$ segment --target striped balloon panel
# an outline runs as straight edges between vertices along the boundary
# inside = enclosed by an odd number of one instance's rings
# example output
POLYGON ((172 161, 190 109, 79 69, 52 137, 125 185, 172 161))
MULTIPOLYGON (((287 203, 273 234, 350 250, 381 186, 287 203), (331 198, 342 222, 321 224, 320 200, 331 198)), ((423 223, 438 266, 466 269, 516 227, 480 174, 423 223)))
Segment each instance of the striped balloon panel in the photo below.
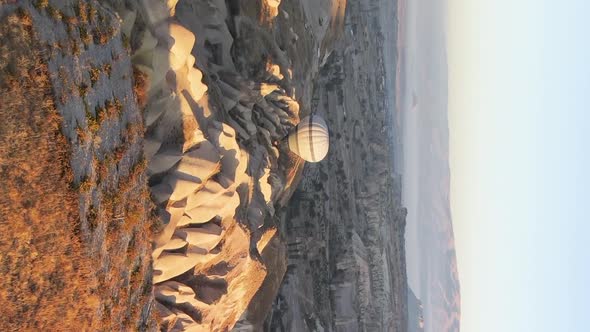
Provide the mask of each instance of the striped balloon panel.
POLYGON ((318 162, 325 158, 329 149, 329 131, 326 122, 320 117, 316 115, 311 115, 301 120, 295 129, 290 135, 288 141, 290 150, 297 154, 303 159, 310 162, 318 162))

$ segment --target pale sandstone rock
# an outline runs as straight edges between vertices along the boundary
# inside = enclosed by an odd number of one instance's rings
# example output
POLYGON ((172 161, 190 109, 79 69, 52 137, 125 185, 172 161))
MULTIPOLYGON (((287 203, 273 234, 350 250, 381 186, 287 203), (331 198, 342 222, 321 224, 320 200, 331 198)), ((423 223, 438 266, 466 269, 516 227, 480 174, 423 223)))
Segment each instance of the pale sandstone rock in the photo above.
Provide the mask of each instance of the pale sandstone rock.
POLYGON ((175 318, 175 322, 171 329, 172 332, 180 331, 187 332, 204 332, 203 327, 196 323, 191 317, 184 313, 178 311, 175 318))
POLYGON ((187 204, 186 209, 191 210, 200 206, 204 204, 208 204, 210 201, 214 201, 220 199, 220 197, 228 192, 228 188, 224 187, 218 181, 210 180, 197 192, 192 194, 187 197, 187 204))
POLYGON ((264 250, 272 239, 277 233, 278 232, 277 228, 273 227, 265 231, 262 235, 260 239, 256 244, 257 249, 259 253, 263 253, 264 250))
POLYGON ((173 331, 194 332, 210 332, 211 330, 207 327, 201 324, 195 322, 189 318, 190 319, 184 318, 189 316, 188 315, 180 315, 178 316, 183 318, 177 322, 176 326, 173 330, 173 331), (190 324, 184 323, 186 321, 190 322, 190 324), (178 326, 180 322, 182 324, 179 328, 178 326))
MULTIPOLYGON (((180 109, 182 102, 178 106, 175 102, 174 105, 175 107, 166 110, 165 115, 158 118, 152 125, 153 129, 149 135, 149 139, 156 140, 160 142, 168 142, 178 140, 179 137, 182 137, 183 133, 183 115, 180 109)), ((177 98, 181 101, 182 101, 182 98, 177 98)))
POLYGON ((152 254, 152 258, 156 259, 164 249, 165 246, 172 237, 179 221, 180 221, 183 215, 185 207, 185 204, 181 203, 176 203, 167 207, 166 213, 168 214, 167 218, 165 219, 166 225, 160 233, 155 235, 154 242, 154 246, 155 248, 152 254))
POLYGON ((189 243, 180 238, 176 237, 173 236, 162 248, 162 250, 174 250, 179 249, 186 246, 189 243))
POLYGON ((170 196, 170 200, 174 200, 174 201, 182 199, 186 197, 197 190, 200 186, 202 182, 201 178, 191 176, 185 173, 178 172, 174 172, 166 177, 165 182, 174 190, 170 196))
POLYGON ((201 81, 203 76, 201 71, 191 66, 188 70, 188 76, 187 78, 189 82, 190 86, 189 90, 191 95, 195 101, 200 100, 207 91, 208 87, 201 81))
POLYGON ((155 26, 159 24, 163 21, 168 19, 170 15, 168 7, 167 8, 166 3, 160 0, 140 0, 143 7, 146 18, 147 23, 152 26, 155 26))
POLYGON ((132 57, 132 61, 135 65, 140 64, 151 67, 152 65, 152 53, 156 46, 158 42, 157 40, 150 31, 147 29, 143 31, 143 33, 139 47, 132 57))
POLYGON ((190 151, 185 154, 172 172, 166 176, 163 182, 169 185, 173 190, 170 200, 179 200, 186 197, 203 185, 205 181, 219 171, 219 156, 214 146, 205 140, 197 149, 190 151))
POLYGON ((271 93, 277 91, 280 93, 284 93, 284 91, 279 85, 270 83, 261 83, 259 86, 259 90, 262 97, 265 97, 271 93))
POLYGON ((121 22, 121 33, 128 37, 131 35, 131 31, 135 22, 137 16, 137 12, 135 11, 129 10, 131 11, 125 11, 121 13, 120 12, 121 22))
POLYGON ((161 183, 151 187, 150 186, 151 196, 153 200, 156 204, 161 204, 167 201, 170 197, 173 191, 173 189, 169 184, 165 183, 161 183))
POLYGON ((179 152, 166 151, 157 154, 152 157, 148 166, 148 172, 150 175, 157 174, 164 172, 172 168, 177 163, 182 159, 182 155, 179 152))
POLYGON ((178 304, 188 304, 197 309, 205 309, 209 306, 205 303, 197 300, 195 292, 188 286, 176 281, 166 281, 159 284, 154 287, 154 295, 156 299, 159 302, 169 306, 171 310, 177 311, 177 310, 181 311, 182 307, 177 307, 178 304))
POLYGON ((282 80, 285 78, 284 77, 281 72, 279 65, 275 64, 271 63, 273 62, 268 62, 267 65, 266 69, 267 71, 270 75, 278 80, 282 80))
POLYGON ((252 229, 256 229, 260 227, 264 224, 265 215, 265 211, 267 211, 265 204, 258 199, 254 199, 249 202, 249 204, 246 215, 247 215, 247 219, 248 223, 252 229))
POLYGON ((155 259, 153 264, 154 272, 153 282, 156 284, 168 280, 185 272, 199 264, 205 263, 216 255, 206 253, 208 252, 205 249, 189 245, 186 254, 162 252, 159 257, 155 259))
POLYGON ((209 251, 215 247, 221 241, 222 237, 222 228, 213 223, 208 223, 198 228, 184 228, 176 230, 175 235, 187 242, 191 244, 205 249, 209 251))
MULTIPOLYGON (((158 45, 157 47, 153 49, 152 55, 151 68, 153 69, 153 73, 151 78, 154 88, 164 81, 169 71, 174 70, 174 67, 171 67, 170 57, 176 57, 167 49, 158 45)), ((176 69, 180 68, 182 65, 181 63, 176 69)))
POLYGON ((190 54, 187 56, 186 65, 188 68, 193 68, 195 66, 196 58, 191 54, 190 54))
MULTIPOLYGON (((201 323, 211 328, 211 331, 220 330, 231 329, 238 317, 246 308, 251 299, 259 288, 266 274, 264 266, 261 262, 253 259, 249 254, 250 250, 250 235, 246 229, 238 224, 231 217, 221 223, 229 227, 225 229, 224 242, 217 257, 205 265, 197 267, 199 271, 208 271, 219 264, 232 266, 229 270, 223 274, 223 279, 227 284, 227 292, 210 304, 210 310, 202 311, 202 316, 201 323)), ((213 278, 210 274, 208 278, 213 278)))
POLYGON ((265 116, 263 115, 264 116, 259 119, 259 123, 260 123, 262 128, 259 128, 259 130, 266 129, 267 132, 268 130, 268 136, 272 138, 272 139, 267 140, 267 146, 272 146, 272 140, 277 139, 282 135, 278 135, 276 126, 265 116))
POLYGON ((266 100, 262 99, 258 104, 263 111, 263 115, 269 120, 277 127, 281 127, 281 114, 285 114, 283 113, 285 112, 275 107, 270 103, 266 102, 266 100))
POLYGON ((175 11, 178 0, 166 0, 166 4, 169 11, 169 16, 173 16, 175 15, 175 11))
POLYGON ((266 5, 267 5, 271 8, 275 9, 278 8, 281 3, 281 0, 265 0, 266 5))
POLYGON ((173 294, 177 295, 186 296, 195 296, 193 289, 186 285, 176 281, 167 281, 154 287, 154 294, 156 297, 163 296, 165 297, 173 294))
POLYGON ((190 218, 196 222, 205 222, 217 216, 224 218, 228 216, 234 215, 236 209, 240 203, 239 195, 234 191, 224 192, 224 194, 216 200, 211 200, 198 206, 199 207, 184 211, 190 218))
POLYGON ((147 160, 150 160, 157 152, 160 148, 162 143, 161 142, 161 141, 150 138, 145 138, 144 141, 144 153, 147 160))
POLYGON ((178 61, 183 64, 187 62, 187 58, 191 53, 196 39, 193 33, 181 25, 175 22, 166 22, 155 28, 155 35, 165 48, 166 48, 179 59, 178 61))
POLYGON ((195 221, 191 220, 191 218, 189 216, 185 215, 183 215, 180 219, 178 223, 177 222, 177 227, 181 227, 193 224, 197 224, 195 221))
POLYGON ((201 324, 197 324, 191 317, 181 311, 174 308, 170 309, 156 301, 156 305, 155 309, 161 319, 161 324, 168 327, 167 331, 174 332, 186 331, 195 332, 208 332, 211 330, 208 327, 201 324))
POLYGON ((209 131, 209 136, 212 142, 217 148, 221 156, 221 172, 229 181, 223 184, 226 186, 230 185, 236 182, 236 174, 244 173, 246 160, 242 159, 242 152, 238 144, 235 130, 226 124, 220 124, 221 128, 212 127, 209 131))
MULTIPOLYGON (((241 149, 237 139, 251 139, 254 144, 267 145, 276 158, 279 151, 271 146, 271 141, 281 133, 283 121, 290 121, 293 100, 281 97, 286 92, 277 84, 258 84, 240 76, 235 70, 229 50, 233 42, 225 22, 225 3, 220 0, 190 5, 201 10, 209 5, 213 13, 198 21, 178 18, 190 31, 162 14, 166 10, 169 17, 175 13, 176 0, 159 1, 141 0, 144 4, 153 4, 152 8, 148 8, 147 24, 161 43, 148 48, 150 32, 146 32, 146 42, 136 60, 141 63, 150 54, 150 77, 153 84, 150 90, 150 107, 146 111, 146 123, 151 127, 149 133, 150 147, 145 148, 148 156, 150 174, 169 172, 152 190, 155 200, 170 213, 168 224, 157 239, 154 254, 154 279, 157 301, 169 305, 162 312, 171 330, 202 331, 224 330, 231 327, 260 286, 265 275, 265 265, 251 254, 251 250, 262 250, 275 233, 265 232, 252 249, 250 242, 272 208, 273 189, 280 188, 271 183, 271 168, 267 167, 261 175, 259 170, 248 170, 258 175, 247 174, 246 170, 254 159, 241 149), (229 117, 222 119, 230 125, 216 123, 218 105, 209 108, 208 87, 202 82, 203 73, 195 67, 195 58, 190 52, 203 49, 203 41, 196 45, 196 27, 201 28, 209 43, 223 54, 211 53, 219 65, 205 67, 208 74, 230 69, 223 77, 228 81, 214 80, 216 96, 237 120, 229 117), (203 306, 191 288, 168 280, 194 268, 201 273, 210 270, 220 274, 219 281, 227 282, 227 293, 216 299, 211 308, 203 306), (184 305, 190 305, 200 310, 202 317, 197 324, 185 309, 184 305), (176 99, 157 100, 163 91, 177 94, 176 99), (169 147, 181 144, 182 158, 169 147), (252 227, 237 223, 236 219, 245 217, 252 227), (172 253, 166 250, 178 250, 186 246, 187 254, 172 253), (217 256, 204 254, 213 249, 221 254, 217 256), (271 94, 278 105, 264 99, 271 94), (230 265, 228 272, 216 266, 230 265), (238 207, 245 210, 236 217, 238 207), (240 195, 235 189, 242 184, 248 184, 240 187, 240 195), (262 133, 262 139, 257 135, 259 127, 262 133), (283 112, 280 105, 290 110, 283 112), (253 118, 253 106, 257 109, 253 118), (258 183, 252 183, 259 175, 258 183)), ((276 78, 282 80, 281 68, 277 64, 270 69, 276 78)), ((265 1, 272 10, 280 6, 280 0, 265 1)), ((254 152, 253 158, 267 159, 265 151, 262 157, 254 152)), ((186 3, 180 5, 184 11, 190 6, 186 3)), ((207 63, 199 56, 199 64, 207 63)))
POLYGON ((207 179, 217 166, 220 160, 219 152, 215 146, 208 141, 204 141, 197 147, 184 154, 182 159, 178 166, 177 171, 189 174, 202 179, 207 179))
POLYGON ((168 325, 176 320, 176 314, 164 305, 157 301, 155 301, 154 309, 156 313, 161 320, 162 325, 163 324, 167 324, 168 325))
POLYGON ((147 127, 151 126, 153 124, 164 114, 166 110, 173 109, 178 102, 175 92, 161 97, 154 101, 151 100, 144 113, 145 123, 147 127))
POLYGON ((272 188, 270 183, 269 182, 270 170, 269 168, 265 168, 263 176, 261 177, 259 181, 260 189, 262 193, 267 204, 271 203, 272 195, 272 188))
POLYGON ((171 52, 170 51, 168 57, 169 67, 175 71, 185 67, 187 64, 188 57, 183 55, 179 55, 175 53, 171 52))
POLYGON ((194 149, 200 145, 202 143, 207 141, 207 140, 204 136, 201 130, 197 128, 187 133, 185 133, 185 141, 182 148, 183 152, 186 152, 190 150, 194 149))

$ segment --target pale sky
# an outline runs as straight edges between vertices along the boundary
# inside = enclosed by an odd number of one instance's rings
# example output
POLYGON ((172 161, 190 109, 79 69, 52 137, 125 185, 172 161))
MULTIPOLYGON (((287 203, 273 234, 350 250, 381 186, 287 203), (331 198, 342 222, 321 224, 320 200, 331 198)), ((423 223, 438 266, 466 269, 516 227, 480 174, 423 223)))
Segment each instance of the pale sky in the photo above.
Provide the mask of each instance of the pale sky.
POLYGON ((449 110, 451 181, 451 202, 461 288, 461 331, 466 332, 523 332, 590 331, 590 174, 590 107, 590 0, 449 0, 447 40, 449 60, 449 110))

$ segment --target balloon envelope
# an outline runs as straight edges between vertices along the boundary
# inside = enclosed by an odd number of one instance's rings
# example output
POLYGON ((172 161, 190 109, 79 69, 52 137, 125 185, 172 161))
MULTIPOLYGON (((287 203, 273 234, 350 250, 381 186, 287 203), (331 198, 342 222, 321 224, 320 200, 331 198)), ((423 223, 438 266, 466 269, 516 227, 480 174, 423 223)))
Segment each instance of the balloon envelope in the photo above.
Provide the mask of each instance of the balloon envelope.
POLYGON ((291 151, 295 153, 305 160, 311 162, 319 162, 327 155, 329 148, 329 133, 327 124, 322 118, 316 115, 310 115, 310 116, 303 118, 294 130, 290 134, 288 138, 288 145, 291 151))

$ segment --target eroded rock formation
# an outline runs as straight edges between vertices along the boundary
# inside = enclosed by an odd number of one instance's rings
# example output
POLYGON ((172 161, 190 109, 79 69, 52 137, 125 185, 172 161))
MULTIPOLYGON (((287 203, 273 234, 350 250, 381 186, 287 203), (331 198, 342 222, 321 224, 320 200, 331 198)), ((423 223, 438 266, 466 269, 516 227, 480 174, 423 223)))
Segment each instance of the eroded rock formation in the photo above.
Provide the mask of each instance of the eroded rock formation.
MULTIPOLYGON (((145 113, 147 129, 144 149, 147 158, 151 192, 165 226, 155 239, 153 255, 155 297, 158 302, 157 308, 164 329, 200 331, 226 330, 232 327, 245 311, 268 274, 264 252, 268 245, 276 246, 278 235, 272 220, 274 204, 289 185, 289 167, 279 167, 279 158, 295 159, 280 142, 299 119, 299 103, 290 95, 276 75, 289 69, 279 66, 271 66, 266 74, 256 77, 247 77, 237 70, 230 52, 233 41, 226 21, 231 19, 224 1, 168 2, 145 0, 128 7, 115 6, 123 19, 124 32, 131 41, 134 64, 150 78, 149 98, 145 113)), ((279 264, 279 272, 274 265, 272 273, 282 278, 286 264, 279 264)), ((271 56, 268 61, 278 61, 271 56)))
MULTIPOLYGON (((405 295, 402 284, 403 257, 403 213, 392 193, 396 179, 384 175, 389 165, 386 143, 377 139, 386 114, 383 110, 384 92, 383 82, 375 90, 366 73, 343 72, 342 52, 351 52, 342 44, 336 44, 344 31, 346 2, 332 0, 291 2, 279 1, 177 1, 137 0, 114 6, 123 20, 123 29, 130 41, 133 63, 150 77, 151 84, 145 118, 147 129, 144 148, 148 163, 151 193, 165 226, 156 238, 153 250, 155 293, 164 330, 224 331, 233 328, 242 331, 260 331, 288 267, 309 263, 308 256, 326 257, 325 264, 334 268, 338 277, 332 278, 320 261, 312 261, 318 279, 308 280, 309 275, 291 275, 284 289, 299 285, 317 288, 310 309, 301 304, 305 300, 295 295, 287 304, 280 295, 268 326, 277 322, 285 327, 325 330, 401 326, 405 295), (368 144, 352 150, 350 155, 344 152, 351 142, 338 143, 335 154, 345 154, 347 158, 332 158, 326 166, 330 171, 313 168, 303 190, 310 199, 328 204, 328 193, 335 197, 333 208, 343 212, 357 198, 355 210, 342 220, 347 221, 333 233, 340 242, 326 238, 326 221, 338 223, 336 213, 311 215, 311 224, 300 225, 303 234, 284 226, 286 216, 299 225, 300 219, 285 214, 285 206, 301 176, 303 161, 288 151, 282 139, 312 108, 324 113, 329 111, 328 122, 334 121, 342 132, 335 138, 361 139, 365 132, 373 132, 368 144), (346 89, 362 95, 363 111, 355 112, 354 119, 344 126, 342 122, 357 104, 343 103, 343 92, 336 89, 348 74, 359 76, 352 82, 369 84, 346 89), (363 171, 359 161, 366 159, 368 148, 376 162, 363 171), (377 181, 387 178, 388 191, 381 200, 377 181), (333 169, 338 176, 329 181, 330 192, 320 185, 333 169), (299 322, 293 326, 278 307, 282 306, 299 322), (391 267, 397 274, 394 282, 381 272, 391 267), (370 224, 368 229, 359 228, 351 218, 370 224), (351 181, 357 181, 355 195, 345 196, 352 190, 351 181), (392 217, 394 221, 384 224, 382 220, 392 217), (383 313, 383 320, 370 321, 383 313), (354 155, 355 162, 344 166, 354 155)), ((297 197, 295 208, 315 213, 309 202, 297 197)), ((369 33, 365 32, 363 42, 368 45, 369 33)), ((362 52, 362 45, 355 45, 356 53, 362 52)), ((374 71, 371 75, 383 76, 383 71, 374 71)), ((374 55, 363 54, 362 62, 374 55)))

